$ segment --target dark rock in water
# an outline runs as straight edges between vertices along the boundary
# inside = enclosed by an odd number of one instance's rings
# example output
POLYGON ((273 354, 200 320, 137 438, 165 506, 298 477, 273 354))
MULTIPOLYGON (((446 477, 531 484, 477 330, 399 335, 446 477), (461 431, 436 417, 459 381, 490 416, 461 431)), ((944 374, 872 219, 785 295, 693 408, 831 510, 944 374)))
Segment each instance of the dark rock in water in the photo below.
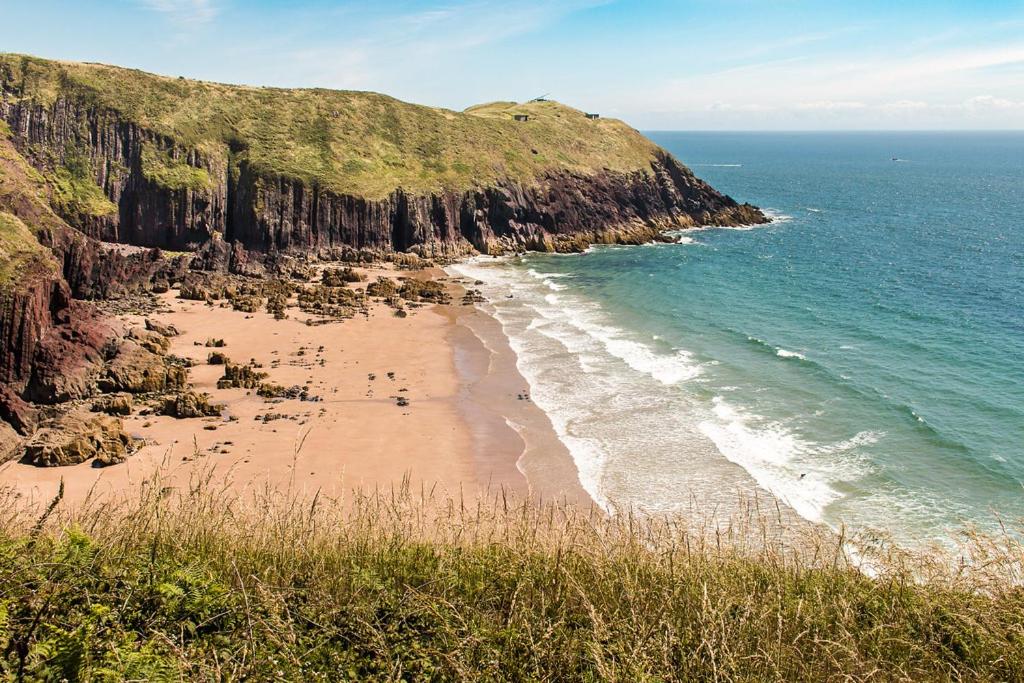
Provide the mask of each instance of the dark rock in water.
POLYGON ((123 392, 113 394, 105 395, 98 398, 92 403, 91 410, 94 412, 101 412, 110 415, 126 416, 131 415, 134 403, 132 394, 123 392))
POLYGON ((224 409, 222 404, 210 404, 208 394, 201 394, 191 391, 186 391, 166 398, 161 410, 162 414, 181 419, 203 417, 220 416, 224 409))
POLYGON ((95 458, 98 465, 105 466, 124 462, 141 444, 125 433, 120 419, 105 415, 84 415, 77 413, 70 413, 45 423, 31 438, 25 446, 25 461, 33 465, 47 467, 73 465, 95 458))

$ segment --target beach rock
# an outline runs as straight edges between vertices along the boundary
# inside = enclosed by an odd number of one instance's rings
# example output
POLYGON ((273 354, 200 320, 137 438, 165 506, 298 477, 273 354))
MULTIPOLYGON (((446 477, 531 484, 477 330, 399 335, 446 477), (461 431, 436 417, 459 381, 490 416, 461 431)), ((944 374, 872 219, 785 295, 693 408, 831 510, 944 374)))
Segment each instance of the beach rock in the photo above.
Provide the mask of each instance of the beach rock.
POLYGON ((222 404, 210 404, 208 394, 201 394, 191 391, 187 391, 176 394, 165 399, 161 410, 162 414, 181 419, 216 416, 220 416, 224 408, 222 404))
POLYGON ((156 332, 140 327, 132 327, 128 333, 128 337, 150 352, 160 355, 165 355, 170 347, 170 340, 165 336, 156 332))
POLYGON ((203 301, 215 301, 233 298, 237 291, 236 285, 225 276, 216 273, 196 272, 190 272, 183 278, 178 295, 180 299, 203 301))
POLYGON ((217 389, 243 388, 252 389, 259 387, 268 374, 257 370, 251 365, 238 365, 228 362, 224 364, 224 375, 217 381, 217 389))
POLYGON ((120 392, 114 394, 104 395, 96 399, 91 406, 92 412, 101 412, 110 415, 129 416, 132 412, 134 402, 132 394, 124 392, 120 392))
POLYGON ((95 457, 97 464, 103 466, 121 463, 139 447, 138 442, 124 432, 121 420, 107 415, 88 416, 77 413, 69 413, 45 423, 31 438, 25 446, 25 462, 42 467, 66 466, 81 463, 95 457))
POLYGON ((180 333, 174 325, 163 324, 148 318, 145 321, 145 329, 166 337, 174 337, 179 335, 180 333))
POLYGON ((373 297, 388 298, 397 296, 399 289, 394 280, 384 277, 378 277, 375 281, 369 284, 366 289, 366 294, 373 297))
POLYGON ((168 364, 166 358, 144 347, 134 340, 126 339, 121 343, 114 358, 106 368, 105 374, 99 381, 100 388, 107 392, 126 392, 134 394, 171 391, 183 388, 187 383, 187 370, 182 367, 168 364))
POLYGON ((421 280, 409 278, 404 278, 399 292, 399 296, 404 299, 411 301, 420 301, 441 304, 450 303, 451 298, 443 284, 434 280, 421 280))
POLYGON ((367 279, 365 274, 357 272, 350 267, 345 267, 338 269, 325 269, 321 275, 321 281, 324 286, 331 287, 343 287, 350 283, 364 282, 367 279))

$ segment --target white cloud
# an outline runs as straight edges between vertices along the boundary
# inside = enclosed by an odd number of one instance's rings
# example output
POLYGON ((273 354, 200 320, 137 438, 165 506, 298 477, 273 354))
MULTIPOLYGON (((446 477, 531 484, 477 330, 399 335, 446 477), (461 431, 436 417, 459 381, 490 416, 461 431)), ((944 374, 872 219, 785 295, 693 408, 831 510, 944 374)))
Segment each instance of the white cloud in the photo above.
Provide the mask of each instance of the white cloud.
POLYGON ((965 101, 962 106, 969 110, 979 110, 994 109, 998 110, 1019 109, 1024 109, 1024 101, 1014 101, 989 95, 984 95, 971 98, 965 101))
POLYGON ((858 101, 843 101, 821 100, 819 101, 805 102, 797 103, 796 108, 800 110, 808 110, 831 111, 850 110, 863 109, 867 107, 865 103, 858 101))
POLYGON ((220 9, 210 0, 141 0, 141 4, 147 8, 165 15, 174 23, 184 27, 195 27, 210 23, 217 15, 220 9))

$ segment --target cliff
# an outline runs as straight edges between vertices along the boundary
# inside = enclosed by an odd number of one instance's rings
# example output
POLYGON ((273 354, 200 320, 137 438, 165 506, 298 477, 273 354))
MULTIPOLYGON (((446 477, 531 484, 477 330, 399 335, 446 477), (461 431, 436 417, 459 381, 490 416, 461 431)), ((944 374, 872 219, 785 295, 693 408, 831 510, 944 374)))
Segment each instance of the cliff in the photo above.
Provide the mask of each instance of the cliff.
POLYGON ((717 192, 661 149, 619 120, 587 118, 582 112, 554 102, 495 103, 457 112, 409 104, 375 93, 242 87, 169 78, 101 65, 55 62, 15 55, 0 55, 0 116, 8 123, 18 150, 52 182, 57 213, 83 233, 101 240, 178 250, 193 248, 216 233, 255 251, 323 252, 346 247, 450 257, 466 253, 534 249, 576 250, 592 241, 647 241, 669 227, 765 222, 761 212, 717 192))

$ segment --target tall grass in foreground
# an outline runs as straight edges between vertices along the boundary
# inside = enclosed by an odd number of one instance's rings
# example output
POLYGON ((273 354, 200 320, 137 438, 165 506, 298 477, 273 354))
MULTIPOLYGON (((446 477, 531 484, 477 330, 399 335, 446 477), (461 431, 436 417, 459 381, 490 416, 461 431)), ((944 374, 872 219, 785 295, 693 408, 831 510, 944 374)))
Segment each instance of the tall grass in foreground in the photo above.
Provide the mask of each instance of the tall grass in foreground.
POLYGON ((270 493, 239 497, 200 482, 184 492, 165 489, 153 480, 137 501, 89 505, 72 512, 57 504, 41 515, 9 499, 0 509, 0 676, 14 680, 724 680, 1024 680, 1024 590, 1018 586, 1022 548, 1010 537, 968 539, 971 562, 958 567, 923 553, 874 552, 872 578, 852 565, 835 537, 806 530, 797 543, 772 531, 772 517, 751 506, 736 525, 717 529, 683 520, 611 517, 566 506, 509 502, 502 494, 480 501, 440 500, 405 490, 338 501, 270 493))

